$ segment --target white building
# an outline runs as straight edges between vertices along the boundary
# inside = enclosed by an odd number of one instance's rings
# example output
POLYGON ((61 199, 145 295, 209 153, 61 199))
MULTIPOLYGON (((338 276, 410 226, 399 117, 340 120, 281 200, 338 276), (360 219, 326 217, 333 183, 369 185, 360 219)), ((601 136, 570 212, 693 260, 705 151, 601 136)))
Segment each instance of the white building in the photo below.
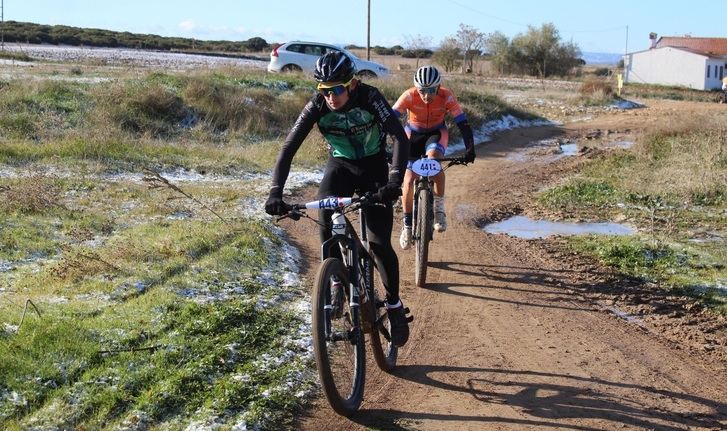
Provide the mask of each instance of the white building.
POLYGON ((641 83, 688 87, 693 89, 706 90, 721 89, 722 79, 727 73, 727 38, 667 37, 662 37, 656 40, 656 35, 652 33, 652 45, 650 49, 624 55, 624 79, 626 83, 641 83))

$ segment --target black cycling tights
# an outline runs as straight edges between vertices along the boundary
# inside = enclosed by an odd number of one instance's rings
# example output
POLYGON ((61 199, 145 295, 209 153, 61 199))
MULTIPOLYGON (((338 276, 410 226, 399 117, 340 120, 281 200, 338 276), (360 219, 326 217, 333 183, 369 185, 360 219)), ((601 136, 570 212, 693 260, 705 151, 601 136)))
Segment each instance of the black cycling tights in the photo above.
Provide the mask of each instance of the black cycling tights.
MULTIPOLYGON (((383 155, 377 155, 354 161, 330 157, 326 166, 324 176, 321 182, 318 193, 318 198, 331 197, 350 197, 355 193, 360 194, 377 191, 380 185, 386 184, 388 177, 388 165, 383 155)), ((369 243, 384 286, 387 292, 387 301, 392 304, 399 301, 399 269, 398 258, 391 244, 391 236, 393 225, 393 206, 389 204, 384 207, 377 205, 366 208, 367 232, 369 243)), ((319 219, 325 224, 320 229, 321 242, 325 241, 331 237, 331 219, 332 210, 320 210, 319 219)), ((341 258, 339 248, 334 248, 331 256, 341 258)))

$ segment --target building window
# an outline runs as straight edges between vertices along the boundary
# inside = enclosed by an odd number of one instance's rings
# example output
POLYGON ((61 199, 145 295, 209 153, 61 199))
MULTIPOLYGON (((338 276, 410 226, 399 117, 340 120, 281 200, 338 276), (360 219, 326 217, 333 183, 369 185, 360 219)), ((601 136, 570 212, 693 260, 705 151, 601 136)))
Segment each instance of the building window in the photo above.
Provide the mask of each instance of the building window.
POLYGON ((720 66, 719 71, 719 79, 721 80, 724 76, 724 67, 722 66, 720 66))
POLYGON ((712 65, 708 65, 707 68, 707 78, 710 78, 711 66, 712 65))

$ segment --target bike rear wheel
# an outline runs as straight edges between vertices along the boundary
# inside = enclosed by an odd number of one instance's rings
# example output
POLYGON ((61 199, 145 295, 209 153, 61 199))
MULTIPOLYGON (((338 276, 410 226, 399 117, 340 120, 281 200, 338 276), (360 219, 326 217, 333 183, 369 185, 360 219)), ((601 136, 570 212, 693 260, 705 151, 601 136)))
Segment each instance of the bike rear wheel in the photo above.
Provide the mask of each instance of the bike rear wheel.
POLYGON ((353 313, 360 313, 358 307, 352 308, 348 299, 349 291, 348 273, 342 261, 335 258, 327 258, 320 265, 315 280, 312 301, 312 324, 314 355, 323 391, 333 410, 342 415, 347 416, 357 411, 363 399, 365 375, 364 337, 360 327, 354 327, 354 322, 360 322, 360 315, 355 317, 353 313), (345 294, 332 295, 332 279, 335 275, 341 283, 345 294), (336 307, 341 307, 340 314, 336 312, 336 307))
POLYGON ((431 190, 425 188, 419 191, 417 197, 417 207, 415 241, 415 284, 420 287, 424 287, 426 280, 429 244, 432 238, 433 226, 433 212, 431 194, 431 190))
POLYGON ((366 312, 370 314, 365 317, 373 322, 369 338, 373 355, 377 365, 382 371, 389 372, 395 367, 398 355, 398 349, 391 341, 391 327, 386 310, 386 291, 377 270, 376 272, 371 264, 368 269, 372 272, 368 279, 374 281, 369 292, 369 299, 373 306, 366 307, 366 312))

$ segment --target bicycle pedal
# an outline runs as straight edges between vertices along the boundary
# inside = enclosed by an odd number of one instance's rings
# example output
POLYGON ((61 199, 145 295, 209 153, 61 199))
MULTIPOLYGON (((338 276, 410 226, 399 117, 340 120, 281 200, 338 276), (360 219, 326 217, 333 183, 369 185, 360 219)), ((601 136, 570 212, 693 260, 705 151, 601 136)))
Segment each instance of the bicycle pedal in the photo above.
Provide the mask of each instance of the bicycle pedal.
POLYGON ((407 307, 406 306, 403 310, 404 314, 408 314, 410 313, 410 309, 407 307))
POLYGON ((407 316, 406 319, 407 322, 410 323, 414 320, 414 316, 410 315, 411 316, 407 316))

